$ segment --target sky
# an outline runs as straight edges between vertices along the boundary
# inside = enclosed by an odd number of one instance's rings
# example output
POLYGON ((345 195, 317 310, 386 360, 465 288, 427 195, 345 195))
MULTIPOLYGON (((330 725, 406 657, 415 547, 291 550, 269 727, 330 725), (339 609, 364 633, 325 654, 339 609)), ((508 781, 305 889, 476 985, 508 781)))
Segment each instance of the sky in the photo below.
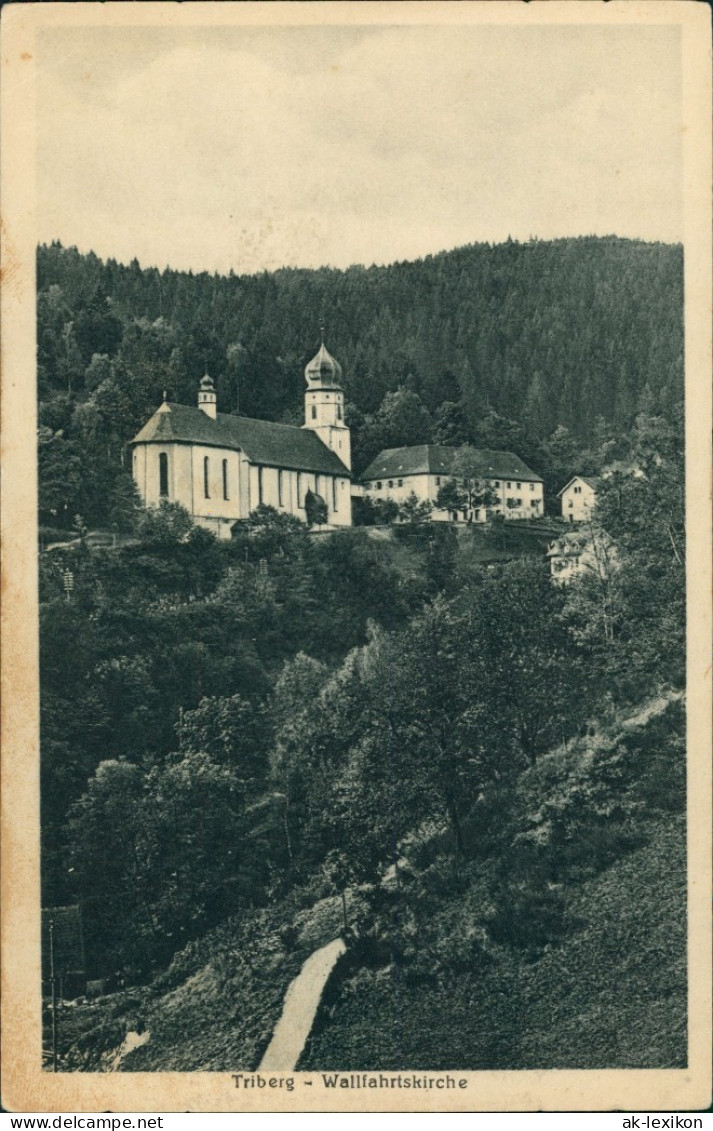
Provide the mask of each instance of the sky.
POLYGON ((390 263, 472 243, 597 234, 675 242, 682 239, 681 110, 680 40, 677 27, 631 26, 416 26, 160 28, 43 28, 37 42, 37 209, 40 242, 55 240, 125 262, 137 257, 143 266, 244 273, 282 267, 390 263))

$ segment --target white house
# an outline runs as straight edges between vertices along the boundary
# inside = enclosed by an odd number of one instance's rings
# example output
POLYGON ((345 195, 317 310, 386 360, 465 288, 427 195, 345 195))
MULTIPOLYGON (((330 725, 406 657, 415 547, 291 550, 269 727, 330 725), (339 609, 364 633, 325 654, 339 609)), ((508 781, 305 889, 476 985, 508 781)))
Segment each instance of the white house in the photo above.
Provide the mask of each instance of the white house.
POLYGON ((562 517, 568 522, 579 522, 588 520, 591 516, 596 502, 596 494, 599 480, 591 477, 574 476, 557 495, 561 499, 562 517))
POLYGON ((489 514, 501 514, 508 519, 521 519, 541 517, 544 511, 543 482, 518 456, 510 452, 480 449, 475 451, 478 482, 490 489, 495 500, 491 505, 451 511, 435 507, 439 489, 452 478, 458 449, 439 445, 419 445, 408 447, 384 450, 373 460, 362 476, 364 495, 374 499, 391 499, 400 504, 413 492, 420 501, 430 501, 434 507, 432 514, 434 520, 484 522, 489 514))
POLYGON ((199 384, 197 408, 165 401, 131 442, 133 475, 145 507, 158 506, 163 499, 184 505, 196 523, 212 530, 223 538, 230 538, 233 522, 246 518, 260 504, 272 505, 280 512, 306 520, 305 500, 310 491, 326 503, 329 527, 351 526, 350 433, 344 422, 344 395, 340 383, 342 369, 323 344, 306 368, 305 421, 303 428, 217 412, 217 397, 212 379, 206 375, 199 384))
POLYGON ((585 528, 564 533, 549 545, 547 555, 552 577, 565 584, 575 577, 587 573, 596 577, 600 583, 609 583, 619 567, 619 560, 615 545, 608 533, 594 523, 585 528))

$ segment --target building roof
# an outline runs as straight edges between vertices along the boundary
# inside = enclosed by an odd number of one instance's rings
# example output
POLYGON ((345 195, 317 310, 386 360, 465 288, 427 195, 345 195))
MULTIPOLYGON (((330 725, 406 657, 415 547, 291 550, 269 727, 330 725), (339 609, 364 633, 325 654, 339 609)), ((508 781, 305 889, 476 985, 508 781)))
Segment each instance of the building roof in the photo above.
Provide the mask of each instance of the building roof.
POLYGON ((546 557, 575 556, 581 554, 588 544, 588 539, 586 535, 575 533, 566 533, 555 539, 549 546, 546 557))
MULTIPOLYGON (((459 449, 440 445, 417 445, 415 446, 383 450, 371 463, 362 476, 363 480, 421 474, 448 474, 452 473, 455 458, 459 449)), ((482 479, 511 479, 541 482, 541 477, 535 473, 514 453, 485 449, 474 449, 479 467, 478 473, 482 479)))
POLYGON ((576 482, 582 482, 596 492, 600 486, 601 480, 598 478, 589 476, 575 475, 565 485, 558 493, 558 497, 562 495, 569 487, 576 482))
POLYGON ((252 464, 351 477, 350 472, 335 453, 325 445, 316 433, 311 429, 219 413, 214 420, 199 408, 165 402, 130 443, 188 443, 243 451, 252 464))
POLYGON ((305 376, 308 386, 339 389, 342 376, 342 367, 330 354, 322 341, 318 352, 305 368, 305 376))

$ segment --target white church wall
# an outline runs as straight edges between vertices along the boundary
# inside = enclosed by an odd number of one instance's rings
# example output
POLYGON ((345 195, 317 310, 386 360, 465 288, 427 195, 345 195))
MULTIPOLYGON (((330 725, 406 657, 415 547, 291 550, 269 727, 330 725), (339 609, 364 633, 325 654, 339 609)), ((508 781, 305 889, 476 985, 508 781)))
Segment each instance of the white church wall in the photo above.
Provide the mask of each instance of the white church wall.
POLYGON ((225 449, 193 444, 190 449, 191 455, 191 469, 193 498, 191 510, 195 519, 227 520, 234 521, 241 516, 241 500, 239 456, 238 452, 225 449), (225 482, 223 476, 223 466, 225 462, 227 473, 225 482))
POLYGON ((351 526, 351 501, 350 482, 348 478, 330 477, 331 481, 328 495, 326 496, 328 508, 330 524, 336 526, 351 526))

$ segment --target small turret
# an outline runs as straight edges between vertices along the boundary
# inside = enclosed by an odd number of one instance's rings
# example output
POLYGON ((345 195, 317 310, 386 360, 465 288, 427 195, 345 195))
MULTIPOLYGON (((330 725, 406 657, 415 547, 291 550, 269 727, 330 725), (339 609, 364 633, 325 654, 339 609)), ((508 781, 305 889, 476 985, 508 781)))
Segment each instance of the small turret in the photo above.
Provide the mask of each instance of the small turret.
POLYGON ((215 420, 217 416, 217 399, 213 379, 207 374, 200 380, 198 395, 198 406, 206 415, 215 420))

